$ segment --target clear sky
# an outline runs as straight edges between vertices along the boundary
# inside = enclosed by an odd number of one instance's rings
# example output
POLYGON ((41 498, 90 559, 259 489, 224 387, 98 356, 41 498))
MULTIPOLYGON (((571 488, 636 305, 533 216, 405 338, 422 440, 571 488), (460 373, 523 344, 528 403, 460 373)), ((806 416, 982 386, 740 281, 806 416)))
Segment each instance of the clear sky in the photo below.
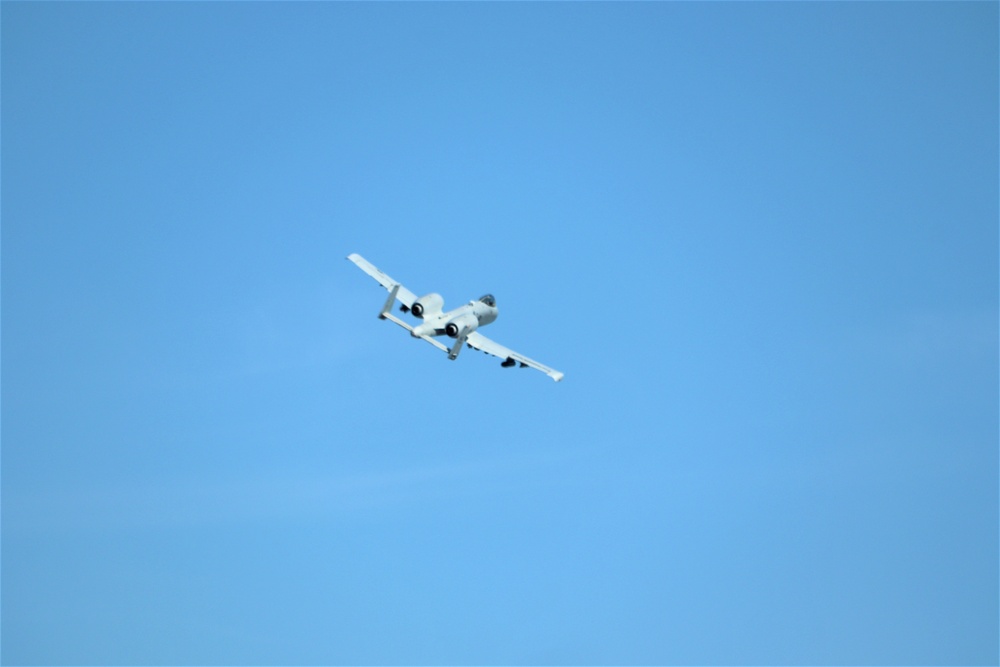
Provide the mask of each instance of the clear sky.
POLYGON ((998 651, 998 3, 84 4, 2 2, 2 661, 6 664, 997 664, 998 651), (375 317, 386 292, 344 258, 357 251, 418 294, 437 291, 452 305, 491 291, 502 314, 486 335, 567 374, 562 384, 468 350, 456 361, 375 317))

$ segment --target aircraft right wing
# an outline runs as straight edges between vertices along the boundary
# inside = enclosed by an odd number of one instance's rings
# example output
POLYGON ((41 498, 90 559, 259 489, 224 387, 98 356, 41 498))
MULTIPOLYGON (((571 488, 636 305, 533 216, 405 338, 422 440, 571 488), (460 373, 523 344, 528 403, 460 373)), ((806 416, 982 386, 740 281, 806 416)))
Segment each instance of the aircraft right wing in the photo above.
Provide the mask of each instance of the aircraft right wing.
POLYGON ((545 373, 557 382, 563 380, 564 374, 517 353, 474 331, 468 335, 466 342, 470 346, 504 360, 501 364, 507 368, 517 363, 522 367, 532 367, 545 373))

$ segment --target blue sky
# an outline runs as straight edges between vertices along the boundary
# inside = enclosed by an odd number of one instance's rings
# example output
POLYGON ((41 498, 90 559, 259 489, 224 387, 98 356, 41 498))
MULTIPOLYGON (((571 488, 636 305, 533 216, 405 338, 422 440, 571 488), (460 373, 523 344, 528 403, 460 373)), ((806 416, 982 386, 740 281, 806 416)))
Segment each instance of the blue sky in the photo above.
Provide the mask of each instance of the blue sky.
POLYGON ((998 16, 997 3, 83 4, 2 3, 2 662, 9 664, 992 664, 998 661, 998 16), (562 384, 467 351, 456 362, 374 317, 386 293, 343 257, 357 251, 418 294, 436 290, 452 305, 492 291, 502 314, 487 335, 567 374, 562 384))

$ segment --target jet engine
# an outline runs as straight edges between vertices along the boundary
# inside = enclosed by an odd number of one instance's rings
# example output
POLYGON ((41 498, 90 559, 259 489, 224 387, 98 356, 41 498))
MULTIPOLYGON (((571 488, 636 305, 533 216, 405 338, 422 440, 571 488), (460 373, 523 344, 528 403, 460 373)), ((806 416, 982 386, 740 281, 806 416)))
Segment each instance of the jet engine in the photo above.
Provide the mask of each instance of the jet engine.
POLYGON ((477 317, 471 313, 465 313, 454 318, 445 325, 445 333, 452 338, 457 338, 461 335, 463 336, 475 331, 479 323, 477 317))
POLYGON ((423 319, 426 316, 430 316, 440 313, 443 308, 443 297, 436 293, 431 293, 417 299, 413 304, 410 310, 415 317, 423 319))

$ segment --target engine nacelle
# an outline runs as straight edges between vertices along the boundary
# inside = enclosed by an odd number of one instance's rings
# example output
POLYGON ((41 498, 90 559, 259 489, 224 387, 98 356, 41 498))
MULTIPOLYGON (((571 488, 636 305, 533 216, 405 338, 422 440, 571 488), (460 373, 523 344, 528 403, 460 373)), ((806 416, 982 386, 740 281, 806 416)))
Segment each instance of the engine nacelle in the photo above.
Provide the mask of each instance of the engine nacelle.
POLYGON ((421 319, 442 313, 444 301, 442 296, 436 293, 431 293, 417 299, 410 308, 411 313, 416 317, 421 319))
POLYGON ((464 336, 476 330, 479 323, 478 319, 473 313, 465 313, 454 318, 445 325, 445 333, 452 338, 457 338, 461 335, 464 336))

